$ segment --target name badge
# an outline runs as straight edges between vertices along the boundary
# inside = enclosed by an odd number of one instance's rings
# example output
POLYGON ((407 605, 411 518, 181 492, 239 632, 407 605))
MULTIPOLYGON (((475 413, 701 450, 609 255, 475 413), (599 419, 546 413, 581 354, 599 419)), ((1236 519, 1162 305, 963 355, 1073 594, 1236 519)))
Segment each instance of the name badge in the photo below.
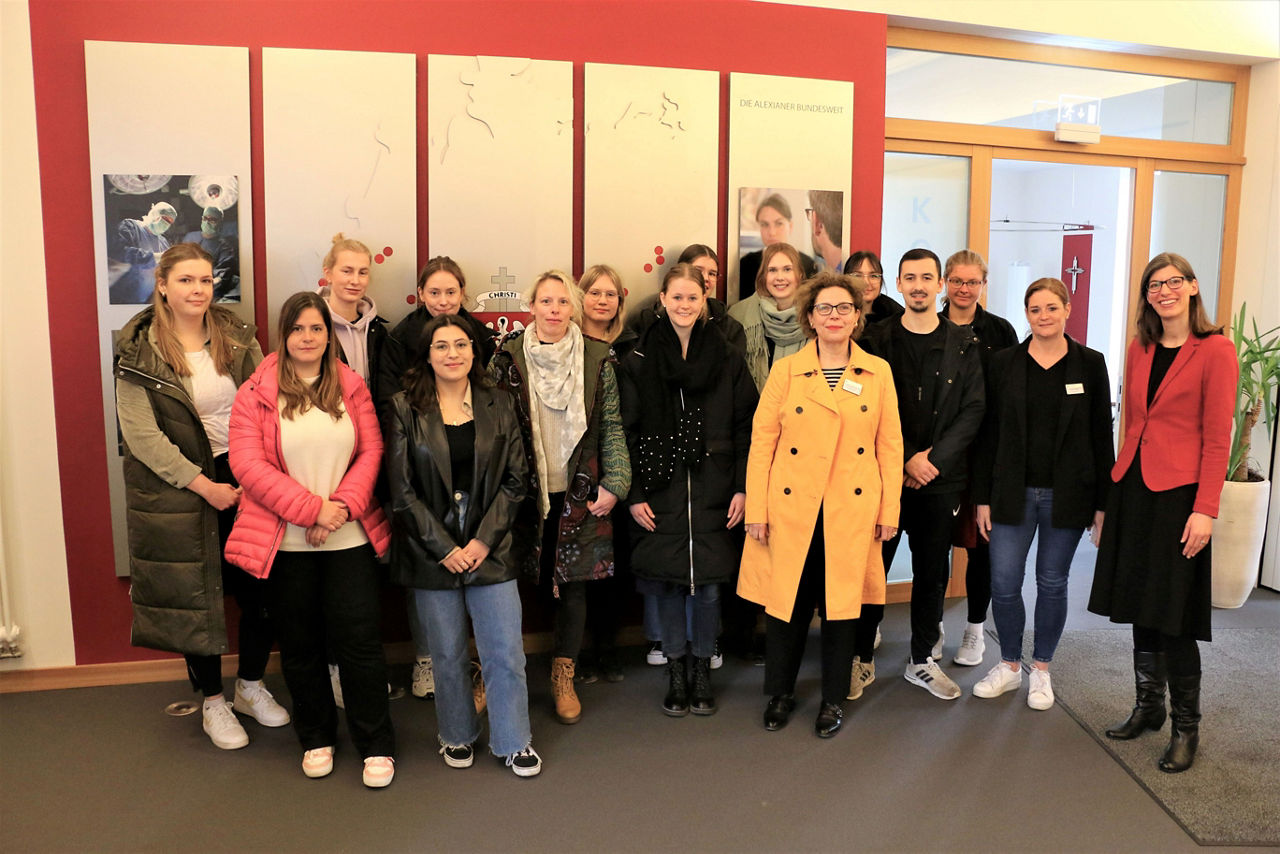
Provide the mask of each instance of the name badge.
POLYGON ((1084 394, 1085 391, 1082 383, 1067 383, 1065 387, 1067 395, 1079 395, 1084 394))
POLYGON ((855 395, 861 395, 863 388, 862 384, 848 378, 843 384, 843 389, 855 395))

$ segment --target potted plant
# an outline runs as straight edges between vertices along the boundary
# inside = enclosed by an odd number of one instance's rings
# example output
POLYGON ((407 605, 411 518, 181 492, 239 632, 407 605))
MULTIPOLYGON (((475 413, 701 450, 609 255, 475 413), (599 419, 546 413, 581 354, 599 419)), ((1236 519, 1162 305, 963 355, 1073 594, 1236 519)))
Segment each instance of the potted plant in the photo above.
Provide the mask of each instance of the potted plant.
POLYGON ((1214 530, 1213 555, 1212 603, 1215 607, 1238 608, 1244 604, 1256 584, 1265 534, 1270 484, 1263 473, 1251 465, 1249 455, 1253 430, 1260 419, 1271 437, 1277 413, 1277 387, 1280 381, 1280 326, 1261 334, 1254 319, 1246 332, 1246 306, 1242 304, 1231 325, 1230 334, 1237 352, 1240 370, 1234 426, 1227 477, 1222 494, 1218 520, 1214 530))

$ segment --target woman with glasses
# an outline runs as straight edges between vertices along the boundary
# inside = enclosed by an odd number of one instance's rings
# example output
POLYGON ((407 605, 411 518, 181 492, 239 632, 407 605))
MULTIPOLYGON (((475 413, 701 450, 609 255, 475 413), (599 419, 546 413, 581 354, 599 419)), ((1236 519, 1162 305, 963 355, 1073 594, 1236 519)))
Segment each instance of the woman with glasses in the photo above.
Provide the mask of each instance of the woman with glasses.
POLYGON ((667 660, 668 690, 662 706, 668 716, 711 715, 717 710, 710 682, 711 662, 719 629, 721 586, 732 578, 740 553, 733 530, 742 523, 745 500, 745 469, 750 440, 750 424, 758 396, 741 356, 733 352, 706 315, 705 289, 699 272, 689 264, 677 264, 665 273, 660 294, 665 318, 649 328, 621 368, 623 417, 634 467, 634 482, 627 502, 634 522, 632 561, 641 593, 656 597, 663 652, 667 660), (686 607, 692 603, 692 633, 686 627, 686 607))
MULTIPOLYGON (((416 295, 417 307, 391 330, 381 363, 376 399, 381 413, 387 409, 390 398, 403 388, 402 379, 408 367, 419 362, 423 354, 422 330, 431 319, 444 315, 457 317, 467 328, 476 346, 474 357, 483 370, 494 353, 495 346, 492 331, 464 309, 466 277, 459 265, 449 256, 435 256, 428 261, 418 277, 416 295)), ((429 699, 435 695, 433 665, 426 628, 419 621, 419 610, 410 596, 408 603, 410 633, 415 651, 415 661, 411 673, 411 692, 415 697, 429 699)), ((482 682, 477 672, 477 702, 483 695, 482 682)))
POLYGON ((993 698, 1022 686, 1022 639, 1026 618, 1022 592, 1027 557, 1033 538, 1037 538, 1033 665, 1029 672, 1028 707, 1045 711, 1055 703, 1049 669, 1066 620, 1068 572, 1083 530, 1092 527, 1095 546, 1103 526, 1103 510, 1113 462, 1109 377, 1103 355, 1070 339, 1064 332, 1071 311, 1070 294, 1060 279, 1044 278, 1030 284, 1024 296, 1025 315, 1032 332, 1026 342, 992 355, 986 375, 986 419, 976 444, 972 488, 978 532, 990 545, 990 599, 1000 641, 1001 659, 972 690, 976 697, 993 698))
POLYGON ((440 314, 424 324, 419 356, 404 377, 405 390, 394 396, 388 425, 387 465, 394 530, 391 549, 391 579, 410 588, 433 651, 439 750, 449 768, 470 767, 480 726, 471 685, 468 627, 470 621, 486 683, 490 751, 522 778, 539 774, 542 763, 531 742, 517 566, 515 517, 526 492, 527 464, 511 395, 494 390, 481 371, 471 326, 456 315, 440 314))
MULTIPOLYGON (((612 511, 615 575, 587 586, 587 625, 593 644, 592 655, 582 654, 575 672, 576 679, 583 684, 595 683, 602 674, 608 682, 621 682, 624 677, 616 647, 616 638, 630 589, 630 555, 629 514, 623 502, 618 502, 612 511)), ((626 291, 616 270, 608 265, 599 264, 588 268, 577 284, 583 295, 583 317, 581 326, 584 336, 610 343, 615 358, 620 362, 632 351, 638 339, 636 333, 625 325, 626 291)))
POLYGON ((1118 485, 1110 491, 1088 610, 1133 626, 1136 702, 1128 719, 1105 733, 1111 739, 1132 739, 1162 726, 1166 718, 1165 693, 1167 685, 1171 709, 1171 740, 1157 766, 1164 772, 1179 772, 1191 767, 1198 745, 1201 673, 1198 640, 1210 641, 1211 539, 1227 468, 1239 368, 1233 344, 1206 316, 1195 274, 1185 258, 1164 252, 1151 260, 1141 277, 1137 334, 1128 347, 1124 385, 1125 433, 1111 479, 1118 485))
POLYGON ((734 304, 729 310, 729 315, 744 327, 746 338, 746 357, 748 368, 758 389, 762 389, 773 365, 776 361, 798 352, 807 340, 796 306, 797 291, 803 279, 803 265, 799 252, 789 243, 777 243, 763 249, 763 260, 755 283, 755 294, 734 304))
MULTIPOLYGON (((943 268, 944 297, 940 315, 958 326, 968 327, 972 333, 984 374, 988 371, 993 353, 1018 345, 1018 338, 1011 324, 1004 318, 984 309, 980 301, 987 284, 988 268, 983 256, 965 248, 949 256, 943 268)), ((987 539, 979 533, 975 520, 974 501, 966 494, 953 528, 952 545, 966 549, 965 577, 968 619, 953 661, 961 666, 976 666, 982 663, 985 650, 985 622, 991 598, 991 559, 987 539)), ((945 632, 940 628, 936 659, 941 657, 945 632)), ((976 441, 970 450, 971 456, 977 449, 976 441)))
POLYGON ((587 583, 613 575, 614 564, 611 511, 630 488, 631 468, 620 417, 618 389, 609 344, 581 334, 582 295, 572 277, 558 270, 542 274, 525 297, 530 309, 531 325, 504 339, 489 368, 497 384, 513 393, 527 459, 536 477, 517 524, 527 524, 538 532, 532 552, 518 565, 542 583, 555 603, 551 681, 557 719, 566 725, 579 722, 582 709, 574 687, 575 668, 585 632, 587 583))
POLYGON ((896 394, 887 362, 861 349, 855 340, 862 329, 863 292, 849 276, 822 272, 806 283, 797 303, 805 334, 814 340, 796 354, 778 361, 771 371, 754 418, 747 473, 746 540, 738 589, 739 596, 766 606, 765 728, 773 731, 785 726, 796 705, 795 683, 815 606, 822 619, 821 702, 814 729, 819 737, 831 737, 842 727, 843 702, 850 685, 856 625, 863 603, 883 604, 886 595, 881 543, 897 534, 902 483, 903 445, 896 394))
POLYGON ((885 319, 895 317, 904 313, 904 306, 881 291, 884 280, 882 264, 876 253, 864 250, 853 253, 844 266, 844 272, 852 277, 863 290, 864 303, 867 307, 864 324, 869 325, 885 319))

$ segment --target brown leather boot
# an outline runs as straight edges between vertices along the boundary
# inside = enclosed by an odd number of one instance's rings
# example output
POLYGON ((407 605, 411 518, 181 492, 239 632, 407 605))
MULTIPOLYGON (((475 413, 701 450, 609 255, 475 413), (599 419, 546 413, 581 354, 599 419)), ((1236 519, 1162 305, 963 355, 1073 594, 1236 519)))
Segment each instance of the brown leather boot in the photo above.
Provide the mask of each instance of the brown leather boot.
POLYGON ((565 657, 557 657, 553 659, 551 676, 553 697, 555 702, 555 709, 557 717, 562 724, 576 724, 581 718, 581 705, 574 689, 574 679, 575 665, 572 659, 565 657))

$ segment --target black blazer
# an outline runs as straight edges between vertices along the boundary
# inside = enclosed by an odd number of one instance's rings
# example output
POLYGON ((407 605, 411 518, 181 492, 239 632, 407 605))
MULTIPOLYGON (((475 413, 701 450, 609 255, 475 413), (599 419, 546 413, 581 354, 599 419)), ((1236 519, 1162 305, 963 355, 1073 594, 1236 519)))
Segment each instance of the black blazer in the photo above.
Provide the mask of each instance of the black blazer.
POLYGON ((459 506, 453 490, 448 442, 438 408, 422 414, 411 407, 402 391, 393 396, 388 419, 385 464, 391 491, 390 505, 393 532, 390 555, 390 579, 402 585, 427 589, 456 589, 464 585, 490 585, 517 578, 519 569, 512 555, 515 535, 534 537, 533 531, 513 532, 517 511, 528 490, 528 467, 512 397, 504 391, 471 384, 476 439, 472 489, 466 507, 464 524, 459 525, 459 506), (475 537, 491 549, 478 569, 458 575, 449 571, 439 563, 455 546, 461 547, 475 537))
MULTIPOLYGON (((1114 458, 1109 377, 1103 355, 1068 338, 1062 404, 1055 442, 1052 523, 1054 528, 1086 528, 1092 525, 1095 512, 1104 508, 1114 458), (1067 394, 1066 385, 1081 384, 1083 394, 1067 394)), ((993 523, 1016 525, 1024 521, 1027 438, 1027 411, 1026 386, 1028 341, 993 354, 987 375, 987 408, 976 455, 972 499, 974 504, 990 504, 993 523)))

